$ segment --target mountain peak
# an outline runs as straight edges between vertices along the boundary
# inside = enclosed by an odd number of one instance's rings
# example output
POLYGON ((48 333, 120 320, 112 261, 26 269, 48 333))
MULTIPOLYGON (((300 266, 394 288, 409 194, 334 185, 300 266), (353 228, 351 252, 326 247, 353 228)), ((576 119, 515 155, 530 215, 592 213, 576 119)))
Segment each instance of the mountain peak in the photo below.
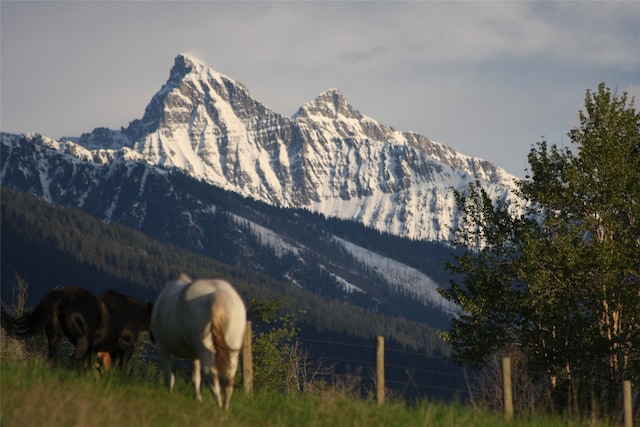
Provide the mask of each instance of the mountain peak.
POLYGON ((363 115, 349 103, 340 90, 332 88, 322 93, 312 101, 303 105, 293 117, 307 118, 314 116, 318 116, 335 120, 339 118, 356 119, 362 119, 363 115))
POLYGON ((332 99, 335 101, 346 101, 346 99, 342 92, 339 89, 335 88, 330 88, 319 95, 316 99, 332 99))
POLYGON ((187 75, 196 67, 199 65, 202 66, 201 62, 187 54, 181 54, 176 57, 174 61, 174 65, 170 72, 170 77, 168 83, 175 83, 183 79, 187 75))
POLYGON ((200 66, 206 66, 206 64, 201 60, 192 54, 188 53, 182 53, 178 55, 177 56, 175 60, 176 62, 181 61, 181 62, 190 64, 193 66, 199 65, 200 66))
POLYGON ((188 76, 191 75, 197 80, 202 79, 206 80, 211 78, 222 81, 225 80, 237 85, 243 86, 231 78, 213 69, 203 61, 191 54, 185 53, 177 55, 174 61, 174 65, 170 73, 170 77, 167 84, 171 86, 171 85, 181 81, 188 76))
MULTIPOLYGON (((177 129, 193 126, 190 120, 200 119, 205 121, 197 123, 207 129, 206 123, 226 127, 232 122, 243 119, 253 114, 261 115, 267 109, 252 98, 247 88, 242 84, 223 74, 218 72, 196 57, 185 52, 176 56, 168 80, 154 96, 146 108, 143 118, 131 122, 126 132, 132 142, 138 142, 161 128, 165 136, 174 135, 177 129)), ((177 142, 176 138, 163 140, 163 144, 167 146, 177 142)))

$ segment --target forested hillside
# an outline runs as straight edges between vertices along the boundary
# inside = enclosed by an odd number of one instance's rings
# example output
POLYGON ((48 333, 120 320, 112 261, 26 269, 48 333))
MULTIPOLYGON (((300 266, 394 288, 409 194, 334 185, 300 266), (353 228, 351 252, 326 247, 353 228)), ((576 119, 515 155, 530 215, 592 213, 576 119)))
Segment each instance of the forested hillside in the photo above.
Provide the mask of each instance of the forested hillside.
MULTIPOLYGON (((223 277, 234 283, 246 301, 265 299, 282 300, 283 310, 298 313, 300 338, 309 340, 311 348, 314 341, 329 340, 332 344, 315 345, 313 352, 318 357, 337 357, 345 350, 334 344, 341 342, 370 344, 376 335, 386 336, 388 347, 415 352, 410 358, 405 352, 395 362, 409 369, 428 363, 431 370, 457 372, 457 368, 446 363, 442 357, 450 351, 432 328, 399 316, 391 316, 354 306, 340 300, 322 297, 306 290, 294 287, 241 267, 232 267, 203 256, 150 239, 141 233, 116 224, 105 224, 82 212, 49 204, 33 196, 2 187, 1 224, 2 300, 9 303, 12 298, 12 285, 19 274, 29 285, 29 305, 34 306, 47 290, 60 285, 72 285, 86 287, 97 293, 110 289, 115 289, 143 299, 154 300, 160 287, 183 270, 195 277, 223 277), (421 358, 437 356, 429 360, 421 358)), ((365 360, 371 357, 358 355, 351 346, 347 358, 353 360, 365 360)), ((441 379, 436 381, 451 390, 459 386, 455 376, 448 384, 443 384, 441 379)))

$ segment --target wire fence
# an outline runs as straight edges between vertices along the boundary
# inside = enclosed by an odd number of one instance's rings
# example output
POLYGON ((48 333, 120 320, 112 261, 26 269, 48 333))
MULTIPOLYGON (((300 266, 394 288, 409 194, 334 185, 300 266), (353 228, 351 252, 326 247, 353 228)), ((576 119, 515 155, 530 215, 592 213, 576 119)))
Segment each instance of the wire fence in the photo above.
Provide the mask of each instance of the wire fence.
MULTIPOLYGON (((474 394, 492 394, 495 402, 501 407, 508 419, 514 415, 514 407, 523 408, 530 403, 515 400, 535 400, 534 394, 540 391, 520 378, 521 372, 513 371, 510 357, 503 357, 492 369, 493 380, 486 372, 468 372, 462 367, 448 360, 445 356, 429 355, 397 348, 384 348, 383 357, 383 372, 379 371, 380 361, 375 358, 380 357, 375 344, 367 344, 303 338, 299 340, 307 349, 321 348, 323 356, 308 358, 309 363, 328 365, 334 367, 326 375, 333 381, 339 380, 358 384, 363 393, 373 395, 381 377, 388 396, 400 396, 410 400, 419 399, 438 399, 453 400, 474 404, 474 394), (481 377, 479 384, 471 384, 481 377), (486 387, 487 382, 492 383, 492 387, 486 387), (331 351, 331 347, 338 350, 331 351)), ((634 396, 631 382, 623 381, 620 388, 594 379, 586 387, 600 390, 600 396, 592 395, 590 404, 593 418, 599 415, 597 411, 599 406, 605 406, 597 400, 604 395, 616 396, 615 402, 617 417, 626 427, 630 427, 640 416, 640 408, 634 409, 640 402, 640 394, 636 391, 634 396)), ((536 411, 532 405, 531 410, 536 411)))
MULTIPOLYGON (((441 356, 429 355, 423 353, 396 348, 384 347, 384 381, 390 395, 397 395, 412 400, 427 398, 432 399, 457 400, 468 401, 470 397, 467 378, 463 368, 441 356)), ((375 342, 368 344, 303 338, 299 340, 310 354, 306 361, 312 364, 332 367, 331 372, 324 375, 332 380, 359 382, 364 393, 371 393, 377 383, 376 372, 377 363, 375 342), (315 356, 316 352, 323 356, 315 356)))

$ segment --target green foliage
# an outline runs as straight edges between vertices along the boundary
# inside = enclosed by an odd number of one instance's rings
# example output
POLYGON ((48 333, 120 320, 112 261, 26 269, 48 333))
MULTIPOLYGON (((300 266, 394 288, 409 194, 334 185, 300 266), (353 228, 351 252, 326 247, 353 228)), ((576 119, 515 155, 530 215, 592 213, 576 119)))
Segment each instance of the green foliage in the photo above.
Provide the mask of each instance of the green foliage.
POLYGON ((564 405, 580 410, 613 412, 624 378, 640 383, 638 359, 640 320, 640 118, 625 94, 619 96, 601 84, 595 92, 587 91, 584 111, 579 112, 579 126, 569 132, 573 149, 550 146, 543 140, 529 153, 530 175, 518 183, 520 195, 525 204, 523 216, 514 216, 502 202, 491 200, 478 183, 471 185, 467 194, 457 193, 458 206, 466 219, 457 231, 458 243, 472 247, 447 265, 448 269, 460 277, 444 295, 462 306, 464 313, 453 322, 451 332, 442 335, 453 344, 457 361, 483 365, 492 355, 516 345, 527 355, 526 363, 531 374, 547 379, 558 399, 564 400, 564 405))
POLYGON ((28 284, 20 274, 16 272, 14 286, 12 286, 12 303, 10 307, 5 307, 12 316, 17 317, 22 316, 25 311, 27 305, 28 295, 28 284))
POLYGON ((298 389, 300 366, 303 360, 300 348, 295 339, 299 331, 296 324, 297 318, 296 313, 281 314, 280 310, 284 303, 280 300, 261 300, 251 300, 249 311, 252 317, 256 319, 256 331, 254 335, 252 344, 254 368, 254 384, 256 389, 277 390, 288 393, 298 389))
MULTIPOLYGON (((15 273, 15 280, 11 286, 11 291, 12 297, 10 306, 2 301, 2 308, 8 312, 11 316, 18 317, 22 316, 25 311, 28 297, 28 284, 19 273, 15 273)), ((3 343, 1 355, 10 355, 14 357, 25 358, 30 352, 36 342, 38 341, 42 342, 43 339, 31 338, 25 342, 5 336, 4 330, 2 328, 1 333, 3 343)))
POLYGON ((20 274, 16 273, 16 286, 12 289, 14 290, 13 297, 13 307, 12 314, 17 317, 18 316, 22 316, 27 305, 27 300, 29 297, 29 286, 20 274))

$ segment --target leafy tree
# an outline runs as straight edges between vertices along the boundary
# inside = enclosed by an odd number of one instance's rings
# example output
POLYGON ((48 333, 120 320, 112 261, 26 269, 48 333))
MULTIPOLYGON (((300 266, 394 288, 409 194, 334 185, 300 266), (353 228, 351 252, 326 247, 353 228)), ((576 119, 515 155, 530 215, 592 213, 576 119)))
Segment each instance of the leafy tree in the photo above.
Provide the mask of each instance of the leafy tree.
POLYGON ((518 214, 503 202, 492 200, 477 182, 465 193, 455 193, 465 220, 456 231, 456 242, 469 248, 463 255, 455 255, 446 267, 462 279, 452 281, 452 288, 441 292, 446 298, 459 304, 463 310, 444 337, 453 344, 456 360, 481 366, 493 355, 515 345, 525 351, 530 372, 549 379, 549 385, 571 408, 596 410, 612 411, 624 379, 640 383, 640 214, 640 117, 626 93, 619 96, 601 84, 595 92, 587 91, 584 110, 579 111, 579 125, 569 132, 572 148, 560 148, 542 141, 529 153, 530 175, 518 183, 518 193, 523 203, 518 214))
POLYGON ((299 331, 296 325, 297 319, 295 313, 279 314, 284 302, 276 300, 259 299, 261 300, 251 300, 249 311, 251 315, 257 322, 256 332, 254 336, 252 345, 254 364, 254 384, 259 388, 284 391, 288 393, 298 388, 300 363, 302 363, 303 355, 299 346, 295 339, 299 331))

